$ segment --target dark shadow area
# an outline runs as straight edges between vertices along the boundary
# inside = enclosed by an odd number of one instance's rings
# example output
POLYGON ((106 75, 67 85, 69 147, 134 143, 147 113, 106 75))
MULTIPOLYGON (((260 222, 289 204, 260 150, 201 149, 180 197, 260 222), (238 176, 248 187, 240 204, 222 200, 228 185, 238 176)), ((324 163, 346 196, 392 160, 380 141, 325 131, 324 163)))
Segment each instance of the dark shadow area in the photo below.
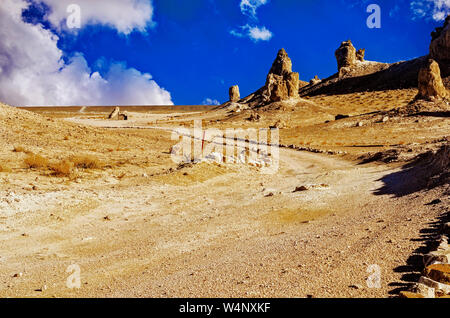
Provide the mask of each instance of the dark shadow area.
POLYGON ((399 266, 394 269, 395 272, 402 273, 401 282, 393 282, 388 285, 393 288, 389 292, 390 295, 397 295, 402 291, 410 290, 414 284, 418 281, 424 268, 423 259, 423 255, 437 249, 438 244, 435 238, 439 235, 444 224, 450 221, 450 212, 446 212, 435 220, 435 221, 428 223, 428 227, 420 231, 419 237, 412 239, 412 241, 420 242, 422 243, 407 260, 405 265, 399 266))
POLYGON ((433 117, 446 118, 450 117, 450 111, 442 111, 440 112, 421 112, 414 114, 408 115, 408 117, 415 117, 420 116, 433 117))
MULTIPOLYGON (((448 164, 449 160, 448 155, 448 146, 444 146, 437 153, 429 152, 419 155, 415 160, 403 166, 402 170, 400 171, 389 174, 378 180, 384 182, 383 186, 374 192, 375 195, 393 195, 400 197, 414 193, 421 190, 434 188, 438 186, 446 184, 448 187, 450 184, 450 172, 448 164)), ((387 156, 391 155, 391 156, 395 155, 394 152, 387 151, 387 156)))

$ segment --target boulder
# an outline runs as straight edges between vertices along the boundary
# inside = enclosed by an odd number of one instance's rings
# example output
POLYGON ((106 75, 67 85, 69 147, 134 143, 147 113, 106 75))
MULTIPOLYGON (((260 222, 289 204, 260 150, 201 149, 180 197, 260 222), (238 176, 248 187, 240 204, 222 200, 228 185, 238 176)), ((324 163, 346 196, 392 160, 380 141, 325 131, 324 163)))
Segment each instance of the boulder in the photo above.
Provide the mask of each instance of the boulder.
POLYGON ((420 69, 418 79, 418 86, 419 92, 417 98, 421 99, 425 99, 444 98, 447 96, 447 91, 442 81, 439 65, 433 59, 429 59, 424 67, 420 69))
POLYGON ((447 251, 434 251, 424 255, 423 258, 423 262, 425 267, 435 264, 445 263, 449 263, 450 261, 450 250, 445 250, 447 251))
POLYGON ((115 108, 110 114, 108 117, 108 119, 118 119, 120 111, 120 108, 119 107, 115 107, 115 108))
POLYGON ((430 57, 438 62, 441 68, 442 74, 445 77, 450 75, 450 14, 446 19, 443 26, 436 29, 432 34, 432 40, 430 46, 430 57))
POLYGON ((231 102, 238 102, 240 99, 240 93, 239 88, 236 84, 235 86, 230 87, 229 92, 229 97, 231 102))
POLYGON ((128 119, 128 114, 126 111, 122 113, 120 113, 119 112, 118 119, 121 120, 127 121, 128 119))
POLYGON ((445 294, 450 294, 450 285, 436 281, 427 277, 423 276, 421 276, 419 280, 419 284, 422 284, 431 288, 434 288, 436 292, 442 293, 445 294))
POLYGON ((344 67, 352 66, 356 64, 356 50, 351 41, 349 39, 348 41, 342 42, 340 46, 336 51, 335 54, 337 61, 338 66, 338 70, 339 70, 344 67))
POLYGON ((440 283, 446 284, 450 284, 450 264, 434 264, 425 268, 424 272, 425 276, 431 279, 440 283))

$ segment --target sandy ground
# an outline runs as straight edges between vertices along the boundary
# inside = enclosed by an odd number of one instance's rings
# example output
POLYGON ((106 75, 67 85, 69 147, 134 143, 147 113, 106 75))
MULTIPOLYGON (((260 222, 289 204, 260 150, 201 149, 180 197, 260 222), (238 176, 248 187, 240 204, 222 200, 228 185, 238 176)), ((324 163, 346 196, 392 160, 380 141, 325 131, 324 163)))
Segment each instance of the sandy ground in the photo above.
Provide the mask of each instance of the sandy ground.
MULTIPOLYGON (((432 190, 418 189, 405 193, 399 190, 405 183, 402 164, 362 164, 353 157, 318 154, 281 148, 279 172, 272 175, 263 174, 259 168, 241 164, 202 163, 181 167, 172 162, 167 149, 176 142, 170 140, 171 130, 196 118, 212 122, 226 112, 135 115, 140 119, 122 122, 78 115, 65 121, 48 118, 32 136, 1 130, 4 142, 0 158, 12 166, 12 171, 0 174, 0 297, 390 297, 409 284, 417 269, 405 266, 424 243, 421 233, 446 212, 450 201, 443 185, 432 190), (11 151, 19 143, 50 158, 62 159, 69 153, 85 152, 111 162, 107 168, 84 172, 74 178, 57 178, 37 169, 26 170, 20 162, 26 154, 11 151), (73 263, 80 269, 81 288, 67 288, 73 263), (380 288, 366 284, 374 268, 380 268, 380 288), (294 192, 299 186, 306 186, 309 190, 294 192), (439 197, 440 204, 427 205, 439 197), (146 147, 138 147, 145 141, 146 147)), ((426 117, 419 125, 436 125, 430 136, 421 136, 423 144, 448 130, 448 119, 430 123, 426 117)), ((28 115, 19 122, 26 127, 36 127, 37 115, 28 115)), ((11 123, 15 123, 22 113, 11 115, 11 123)), ((394 122, 389 124, 396 129, 403 126, 394 122)), ((350 139, 361 131, 351 130, 350 139)), ((372 124, 373 136, 378 126, 372 124)), ((411 145, 418 140, 406 140, 411 145)), ((335 136, 330 128, 329 137, 335 136)))

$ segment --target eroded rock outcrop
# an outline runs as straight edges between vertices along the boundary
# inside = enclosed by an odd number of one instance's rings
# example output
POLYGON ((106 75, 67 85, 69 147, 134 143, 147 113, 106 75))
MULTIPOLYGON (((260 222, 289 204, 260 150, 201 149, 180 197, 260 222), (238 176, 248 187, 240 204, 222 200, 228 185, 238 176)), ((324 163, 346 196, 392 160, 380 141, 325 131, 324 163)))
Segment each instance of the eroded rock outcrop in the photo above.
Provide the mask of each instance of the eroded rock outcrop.
POLYGON ((447 16, 443 26, 436 29, 432 34, 432 40, 430 46, 430 57, 438 62, 441 68, 442 74, 445 77, 450 75, 450 16, 447 16))
POLYGON ((365 49, 359 49, 356 53, 356 59, 359 61, 364 62, 365 53, 365 49))
POLYGON ((340 47, 336 50, 335 54, 337 61, 338 66, 338 70, 339 70, 344 67, 347 67, 352 66, 356 64, 356 52, 357 52, 350 39, 341 43, 340 47))
POLYGON ((108 117, 108 119, 118 119, 119 113, 120 113, 120 109, 119 107, 115 107, 115 108, 110 114, 108 117))
POLYGON ((283 48, 278 53, 278 54, 271 68, 266 80, 265 91, 265 99, 270 102, 276 102, 299 97, 299 86, 300 82, 298 73, 292 72, 292 62, 283 48))
POLYGON ((115 107, 113 111, 112 111, 108 117, 108 119, 115 120, 128 120, 128 114, 126 111, 122 112, 120 112, 120 108, 119 107, 115 107))
POLYGON ((424 67, 420 69, 418 79, 418 86, 419 92, 417 98, 422 99, 426 99, 428 100, 438 98, 446 98, 447 94, 447 91, 442 81, 441 74, 439 66, 437 62, 431 59, 429 59, 424 67))
POLYGON ((230 87, 229 92, 229 98, 230 102, 238 102, 240 99, 240 93, 239 88, 236 84, 235 86, 230 87))
MULTIPOLYGON (((365 55, 365 49, 356 50, 350 39, 349 41, 342 42, 340 46, 336 51, 335 54, 338 66, 339 77, 343 77, 356 75, 360 73, 358 70, 362 66, 366 64, 364 59, 365 55)), ((364 74, 367 71, 363 71, 364 74)))

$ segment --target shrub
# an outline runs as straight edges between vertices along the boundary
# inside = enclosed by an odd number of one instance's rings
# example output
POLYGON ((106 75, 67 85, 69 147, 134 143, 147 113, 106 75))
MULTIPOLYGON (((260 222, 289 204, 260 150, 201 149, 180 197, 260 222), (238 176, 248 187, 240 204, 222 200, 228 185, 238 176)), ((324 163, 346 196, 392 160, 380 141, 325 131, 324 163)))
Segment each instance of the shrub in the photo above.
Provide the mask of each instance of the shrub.
POLYGON ((39 155, 35 154, 28 154, 24 161, 28 168, 40 168, 47 167, 48 165, 48 160, 45 158, 39 155))
POLYGON ((86 155, 84 156, 80 156, 72 157, 71 160, 76 168, 85 169, 98 169, 102 168, 102 164, 99 159, 92 156, 86 155))
POLYGON ((50 163, 49 168, 52 172, 52 175, 57 176, 69 176, 72 174, 73 164, 70 162, 65 160, 60 162, 51 164, 50 163))

